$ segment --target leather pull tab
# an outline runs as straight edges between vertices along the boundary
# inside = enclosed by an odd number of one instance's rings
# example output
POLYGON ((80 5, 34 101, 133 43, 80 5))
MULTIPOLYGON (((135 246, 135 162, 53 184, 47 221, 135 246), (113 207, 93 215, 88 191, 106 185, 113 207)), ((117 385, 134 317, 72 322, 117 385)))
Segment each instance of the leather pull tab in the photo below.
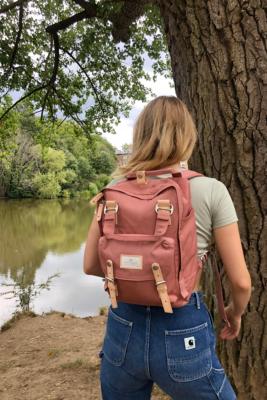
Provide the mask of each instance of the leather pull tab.
POLYGON ((147 182, 146 178, 145 171, 138 171, 136 172, 137 182, 139 184, 146 184, 147 182))
POLYGON ((97 193, 90 201, 90 204, 93 205, 94 205, 103 197, 103 193, 101 192, 97 193))
POLYGON ((152 266, 152 270, 156 284, 157 290, 162 303, 163 308, 166 313, 173 313, 173 311, 167 289, 166 281, 163 278, 162 272, 158 263, 153 263, 152 266))
POLYGON ((96 216, 97 216, 97 220, 98 222, 101 221, 104 207, 103 203, 100 203, 97 209, 96 216))
POLYGON ((113 263, 111 260, 107 260, 106 267, 107 265, 107 276, 106 274, 107 286, 108 288, 111 301, 112 308, 116 308, 118 307, 117 300, 118 293, 117 286, 115 283, 114 278, 113 263))

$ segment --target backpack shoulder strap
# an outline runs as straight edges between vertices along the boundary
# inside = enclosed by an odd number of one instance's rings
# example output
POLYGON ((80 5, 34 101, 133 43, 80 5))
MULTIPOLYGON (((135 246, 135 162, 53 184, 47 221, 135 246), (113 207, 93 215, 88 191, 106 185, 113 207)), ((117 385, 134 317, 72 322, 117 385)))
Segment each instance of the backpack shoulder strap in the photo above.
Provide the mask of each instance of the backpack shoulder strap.
POLYGON ((191 170, 185 170, 183 171, 182 172, 182 176, 188 179, 189 180, 196 177, 203 176, 204 176, 204 175, 198 172, 191 170))
POLYGON ((225 311, 224 304, 224 299, 222 285, 221 278, 221 274, 218 266, 216 252, 214 247, 210 252, 211 258, 211 263, 215 280, 215 294, 216 292, 218 310, 222 321, 225 322, 229 328, 230 324, 225 311))

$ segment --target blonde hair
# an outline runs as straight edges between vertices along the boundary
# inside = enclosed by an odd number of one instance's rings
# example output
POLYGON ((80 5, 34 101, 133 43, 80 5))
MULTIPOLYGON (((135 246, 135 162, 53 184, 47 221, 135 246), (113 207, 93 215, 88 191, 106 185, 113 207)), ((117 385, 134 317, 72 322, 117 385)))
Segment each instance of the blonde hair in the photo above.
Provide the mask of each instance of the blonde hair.
POLYGON ((197 134, 195 125, 186 105, 178 98, 174 96, 160 96, 149 102, 140 114, 135 124, 133 134, 133 144, 132 153, 126 165, 118 167, 112 175, 114 176, 124 175, 131 171, 160 169, 188 159, 191 155, 197 138, 197 134))

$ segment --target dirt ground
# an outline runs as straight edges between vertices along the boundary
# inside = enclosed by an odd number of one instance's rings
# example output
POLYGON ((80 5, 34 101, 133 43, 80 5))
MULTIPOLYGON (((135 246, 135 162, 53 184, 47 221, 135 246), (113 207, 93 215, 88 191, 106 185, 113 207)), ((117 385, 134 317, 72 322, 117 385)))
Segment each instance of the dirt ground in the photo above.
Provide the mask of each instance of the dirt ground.
MULTIPOLYGON (((7 329, 0 332, 0 400, 96 400, 101 399, 98 380, 99 368, 99 359, 98 355, 102 342, 106 320, 105 316, 81 318, 54 312, 40 316, 21 315, 13 322, 6 324, 7 329)), ((166 400, 170 398, 162 394, 156 387, 151 398, 155 400, 166 400)))

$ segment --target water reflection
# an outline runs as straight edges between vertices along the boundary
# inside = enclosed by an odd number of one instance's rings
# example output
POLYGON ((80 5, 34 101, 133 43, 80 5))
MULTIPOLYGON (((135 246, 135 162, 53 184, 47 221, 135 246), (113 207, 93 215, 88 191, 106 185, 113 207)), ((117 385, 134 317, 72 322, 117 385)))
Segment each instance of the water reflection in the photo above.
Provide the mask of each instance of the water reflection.
MULTIPOLYGON (((44 291, 34 302, 34 308, 38 313, 50 309, 59 309, 66 312, 73 312, 79 315, 95 314, 100 306, 109 303, 102 290, 102 283, 100 279, 86 276, 82 270, 82 261, 84 245, 89 225, 93 215, 93 210, 86 201, 80 201, 66 200, 62 201, 54 200, 0 200, 0 282, 18 282, 22 268, 24 271, 26 284, 37 283, 45 281, 47 277, 60 271, 60 278, 54 278, 50 292, 44 291)), ((14 302, 5 300, 0 298, 0 324, 1 322, 1 314, 10 314, 9 308, 14 309, 14 302)))

